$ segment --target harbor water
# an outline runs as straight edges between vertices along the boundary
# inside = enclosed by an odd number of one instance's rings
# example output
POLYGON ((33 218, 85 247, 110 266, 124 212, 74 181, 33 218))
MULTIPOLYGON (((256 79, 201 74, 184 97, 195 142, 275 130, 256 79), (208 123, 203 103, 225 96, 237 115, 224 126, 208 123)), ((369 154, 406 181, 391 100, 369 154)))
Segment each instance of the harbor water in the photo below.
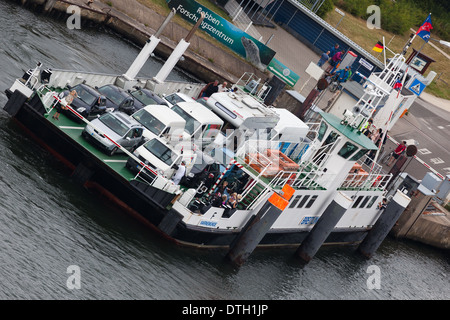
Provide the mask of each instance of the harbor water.
MULTIPOLYGON (((3 90, 10 87, 14 80, 39 61, 46 67, 118 74, 124 73, 139 52, 139 48, 109 31, 86 26, 79 30, 69 30, 65 22, 30 11, 10 1, 0 0, 0 210, 0 300, 46 299, 127 299, 172 300, 345 300, 349 299, 378 300, 446 300, 450 298, 450 258, 447 252, 414 242, 387 238, 372 258, 368 260, 357 254, 356 247, 322 247, 309 264, 302 266, 293 256, 294 250, 257 249, 242 267, 233 268, 223 260, 226 252, 201 250, 177 246, 110 203, 71 180, 69 170, 49 152, 39 144, 2 109, 7 100, 3 90)), ((139 75, 153 77, 162 65, 161 61, 151 58, 139 75)), ((168 79, 190 79, 188 75, 175 70, 168 79)))

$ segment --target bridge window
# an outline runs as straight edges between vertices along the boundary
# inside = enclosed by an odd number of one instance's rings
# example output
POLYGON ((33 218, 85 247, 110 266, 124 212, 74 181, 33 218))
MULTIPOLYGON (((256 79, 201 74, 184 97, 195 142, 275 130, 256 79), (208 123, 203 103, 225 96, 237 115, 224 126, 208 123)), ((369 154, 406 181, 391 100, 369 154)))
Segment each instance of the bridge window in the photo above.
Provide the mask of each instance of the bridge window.
POLYGON ((313 195, 315 196, 312 196, 310 200, 305 207, 306 208, 310 208, 314 203, 318 196, 317 195, 313 195))
POLYGON ((349 142, 346 142, 344 146, 342 147, 338 153, 340 156, 346 159, 355 152, 358 148, 357 146, 349 142))
POLYGON ((356 161, 360 159, 363 155, 367 153, 368 150, 366 149, 360 149, 351 159, 351 161, 356 161))
POLYGON ((322 141, 323 138, 328 128, 328 126, 323 120, 320 125, 320 127, 318 133, 318 140, 321 141, 322 141))
POLYGON ((365 196, 359 196, 355 202, 353 203, 352 208, 356 208, 364 197, 365 196))
POLYGON ((338 139, 339 135, 337 132, 333 131, 332 130, 326 139, 324 145, 328 145, 333 143, 334 142, 338 139))
POLYGON ((294 208, 302 196, 301 195, 297 195, 293 200, 289 207, 290 208, 294 208))
POLYGON ((360 208, 362 208, 366 205, 368 201, 371 197, 370 196, 366 196, 362 202, 361 203, 360 208))
POLYGON ((296 207, 298 208, 302 208, 305 204, 308 199, 309 199, 310 195, 305 195, 301 201, 300 202, 298 206, 296 207))
POLYGON ((379 196, 373 196, 371 200, 367 206, 367 208, 371 208, 375 202, 378 197, 379 196))

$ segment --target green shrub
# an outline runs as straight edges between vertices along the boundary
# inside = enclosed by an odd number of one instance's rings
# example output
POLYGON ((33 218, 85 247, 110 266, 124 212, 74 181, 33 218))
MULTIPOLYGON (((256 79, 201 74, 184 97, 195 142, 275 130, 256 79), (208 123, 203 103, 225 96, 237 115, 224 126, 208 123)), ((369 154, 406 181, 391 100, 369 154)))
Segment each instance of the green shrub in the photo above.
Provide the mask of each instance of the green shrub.
POLYGON ((325 17, 328 12, 332 11, 334 7, 333 2, 332 0, 325 0, 323 4, 321 6, 317 12, 317 15, 323 18, 325 17))
POLYGON ((447 40, 450 36, 450 1, 439 2, 438 0, 399 0, 395 1, 389 0, 333 0, 333 3, 347 12, 359 18, 367 19, 369 15, 367 13, 367 7, 371 5, 379 5, 381 14, 381 28, 387 31, 397 34, 404 34, 408 32, 410 28, 419 28, 430 12, 432 13, 432 18, 433 28, 432 32, 447 40))

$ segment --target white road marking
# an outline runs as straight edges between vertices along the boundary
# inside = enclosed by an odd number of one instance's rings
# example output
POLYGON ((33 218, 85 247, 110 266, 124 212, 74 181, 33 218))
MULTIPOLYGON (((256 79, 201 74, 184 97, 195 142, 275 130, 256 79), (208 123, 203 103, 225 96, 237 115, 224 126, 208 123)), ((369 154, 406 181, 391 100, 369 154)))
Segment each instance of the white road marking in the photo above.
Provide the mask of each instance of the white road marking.
POLYGON ((425 148, 421 149, 419 149, 418 152, 420 152, 422 155, 431 154, 432 152, 425 148))
POLYGON ((440 158, 433 158, 429 160, 431 161, 431 162, 436 165, 437 164, 445 163, 445 161, 444 161, 440 158))

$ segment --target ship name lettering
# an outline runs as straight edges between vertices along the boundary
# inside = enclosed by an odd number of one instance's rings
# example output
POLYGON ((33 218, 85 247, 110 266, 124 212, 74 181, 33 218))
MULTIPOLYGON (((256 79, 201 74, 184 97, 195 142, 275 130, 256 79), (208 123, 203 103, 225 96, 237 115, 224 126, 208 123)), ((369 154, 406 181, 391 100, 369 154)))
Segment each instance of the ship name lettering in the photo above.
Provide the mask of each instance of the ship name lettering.
POLYGON ((201 225, 209 227, 215 227, 217 224, 217 222, 207 221, 208 220, 203 220, 200 222, 200 226, 201 225))
POLYGON ((320 217, 312 216, 305 216, 302 220, 300 224, 303 225, 308 225, 315 224, 319 218, 320 217))

